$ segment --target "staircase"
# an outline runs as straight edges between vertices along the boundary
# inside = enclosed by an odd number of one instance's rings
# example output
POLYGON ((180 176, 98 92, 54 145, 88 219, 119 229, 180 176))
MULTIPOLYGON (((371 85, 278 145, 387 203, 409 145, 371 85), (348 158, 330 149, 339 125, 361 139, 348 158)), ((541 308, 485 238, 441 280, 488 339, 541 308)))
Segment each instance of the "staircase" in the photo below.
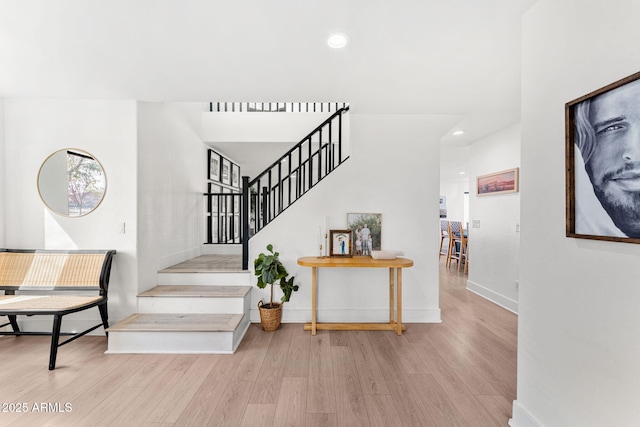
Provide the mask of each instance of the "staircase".
POLYGON ((107 353, 216 353, 227 354, 235 352, 250 324, 250 273, 240 269, 241 259, 240 255, 204 255, 158 272, 158 286, 138 295, 138 311, 109 329, 109 340, 107 353))
MULTIPOLYGON (((138 311, 109 329, 108 353, 234 353, 250 325, 251 274, 248 270, 248 240, 349 158, 348 139, 343 136, 343 115, 350 110, 347 104, 304 104, 308 112, 309 105, 332 114, 292 148, 253 180, 242 176, 242 194, 205 192, 207 211, 207 244, 234 246, 240 242, 241 255, 204 255, 158 272, 158 286, 137 295, 138 311)), ((275 112, 302 111, 303 104, 275 105, 275 112)), ((274 111, 272 105, 247 104, 245 111, 274 111)), ((231 110, 235 111, 235 104, 231 104, 231 110)), ((240 113, 244 107, 238 106, 240 113)))
MULTIPOLYGON (((255 178, 251 180, 246 176, 242 177, 242 194, 216 193, 209 191, 203 194, 206 198, 207 213, 206 231, 206 244, 215 244, 242 243, 242 268, 248 269, 248 251, 249 239, 260 231, 349 158, 348 122, 343 118, 350 109, 349 105, 327 104, 326 111, 330 112, 334 106, 333 113, 255 178)), ((276 111, 295 111, 296 106, 301 110, 302 104, 276 104, 276 111)), ((271 105, 266 110, 264 104, 259 108, 254 104, 246 106, 245 111, 274 111, 271 105)), ((326 104, 318 104, 320 112, 324 110, 326 104)), ((235 104, 231 104, 231 110, 235 110, 235 104)), ((213 102, 209 108, 214 111, 213 102)), ((241 104, 237 110, 243 111, 241 104)), ((218 103, 217 112, 221 108, 218 103)), ((228 111, 225 103, 224 111, 228 111)))

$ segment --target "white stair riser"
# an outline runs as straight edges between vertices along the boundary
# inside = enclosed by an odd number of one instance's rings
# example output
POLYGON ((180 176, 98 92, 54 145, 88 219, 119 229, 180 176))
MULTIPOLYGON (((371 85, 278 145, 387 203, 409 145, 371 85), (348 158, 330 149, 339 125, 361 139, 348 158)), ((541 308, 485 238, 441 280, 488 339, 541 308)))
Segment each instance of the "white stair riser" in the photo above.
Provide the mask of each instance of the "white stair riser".
POLYGON ((107 354, 124 353, 181 354, 231 354, 235 352, 249 326, 249 320, 247 315, 234 332, 193 332, 175 331, 171 332, 153 331, 113 331, 109 333, 108 347, 107 354))
POLYGON ((205 244, 201 246, 201 255, 242 255, 242 244, 205 244))
POLYGON ((251 285, 251 273, 247 272, 233 272, 225 273, 217 272, 215 273, 158 273, 158 285, 208 285, 212 286, 239 285, 251 285))
POLYGON ((181 297, 138 297, 138 313, 198 313, 221 314, 245 314, 250 312, 250 293, 246 297, 230 298, 181 297))

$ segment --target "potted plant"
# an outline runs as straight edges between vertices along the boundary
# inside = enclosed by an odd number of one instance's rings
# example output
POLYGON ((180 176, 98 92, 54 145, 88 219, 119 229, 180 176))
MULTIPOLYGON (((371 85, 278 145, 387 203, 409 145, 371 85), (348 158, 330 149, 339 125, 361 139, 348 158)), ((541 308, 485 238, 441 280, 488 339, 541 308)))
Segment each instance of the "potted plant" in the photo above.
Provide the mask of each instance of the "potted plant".
POLYGON ((273 245, 270 244, 266 246, 268 253, 261 253, 254 261, 254 268, 255 274, 258 278, 257 286, 263 290, 268 284, 270 287, 270 303, 265 303, 260 299, 258 306, 260 313, 261 323, 265 331, 273 331, 279 328, 281 321, 282 306, 284 302, 288 302, 293 292, 298 290, 299 286, 294 284, 294 276, 288 278, 288 273, 286 269, 279 259, 279 253, 273 251, 273 245), (281 303, 274 302, 274 284, 277 282, 284 295, 281 297, 281 303))

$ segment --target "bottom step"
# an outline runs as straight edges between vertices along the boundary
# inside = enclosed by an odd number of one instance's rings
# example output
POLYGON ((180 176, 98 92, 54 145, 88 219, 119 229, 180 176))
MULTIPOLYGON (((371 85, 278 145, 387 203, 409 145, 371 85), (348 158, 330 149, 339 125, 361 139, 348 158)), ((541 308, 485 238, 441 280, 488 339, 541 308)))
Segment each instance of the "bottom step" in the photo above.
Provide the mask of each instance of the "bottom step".
POLYGON ((149 314, 137 313, 132 315, 108 329, 109 335, 107 353, 212 353, 229 354, 235 352, 249 325, 249 318, 240 314, 149 314))

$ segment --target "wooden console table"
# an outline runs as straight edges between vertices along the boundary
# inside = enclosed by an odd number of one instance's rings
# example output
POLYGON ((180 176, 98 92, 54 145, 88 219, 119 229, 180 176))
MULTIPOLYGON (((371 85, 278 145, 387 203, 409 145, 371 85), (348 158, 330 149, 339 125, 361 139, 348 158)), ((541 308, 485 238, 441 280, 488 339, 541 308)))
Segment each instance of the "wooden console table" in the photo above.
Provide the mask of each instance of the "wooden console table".
POLYGON ((394 330, 398 335, 402 335, 402 331, 407 329, 402 324, 402 268, 413 267, 413 261, 406 258, 399 258, 387 260, 377 260, 367 256, 356 256, 351 258, 345 257, 303 257, 298 259, 298 265, 312 267, 312 322, 304 325, 304 330, 310 330, 312 335, 316 335, 317 330, 394 330), (317 268, 389 268, 389 323, 317 323, 317 268), (397 286, 397 299, 393 297, 397 286))

